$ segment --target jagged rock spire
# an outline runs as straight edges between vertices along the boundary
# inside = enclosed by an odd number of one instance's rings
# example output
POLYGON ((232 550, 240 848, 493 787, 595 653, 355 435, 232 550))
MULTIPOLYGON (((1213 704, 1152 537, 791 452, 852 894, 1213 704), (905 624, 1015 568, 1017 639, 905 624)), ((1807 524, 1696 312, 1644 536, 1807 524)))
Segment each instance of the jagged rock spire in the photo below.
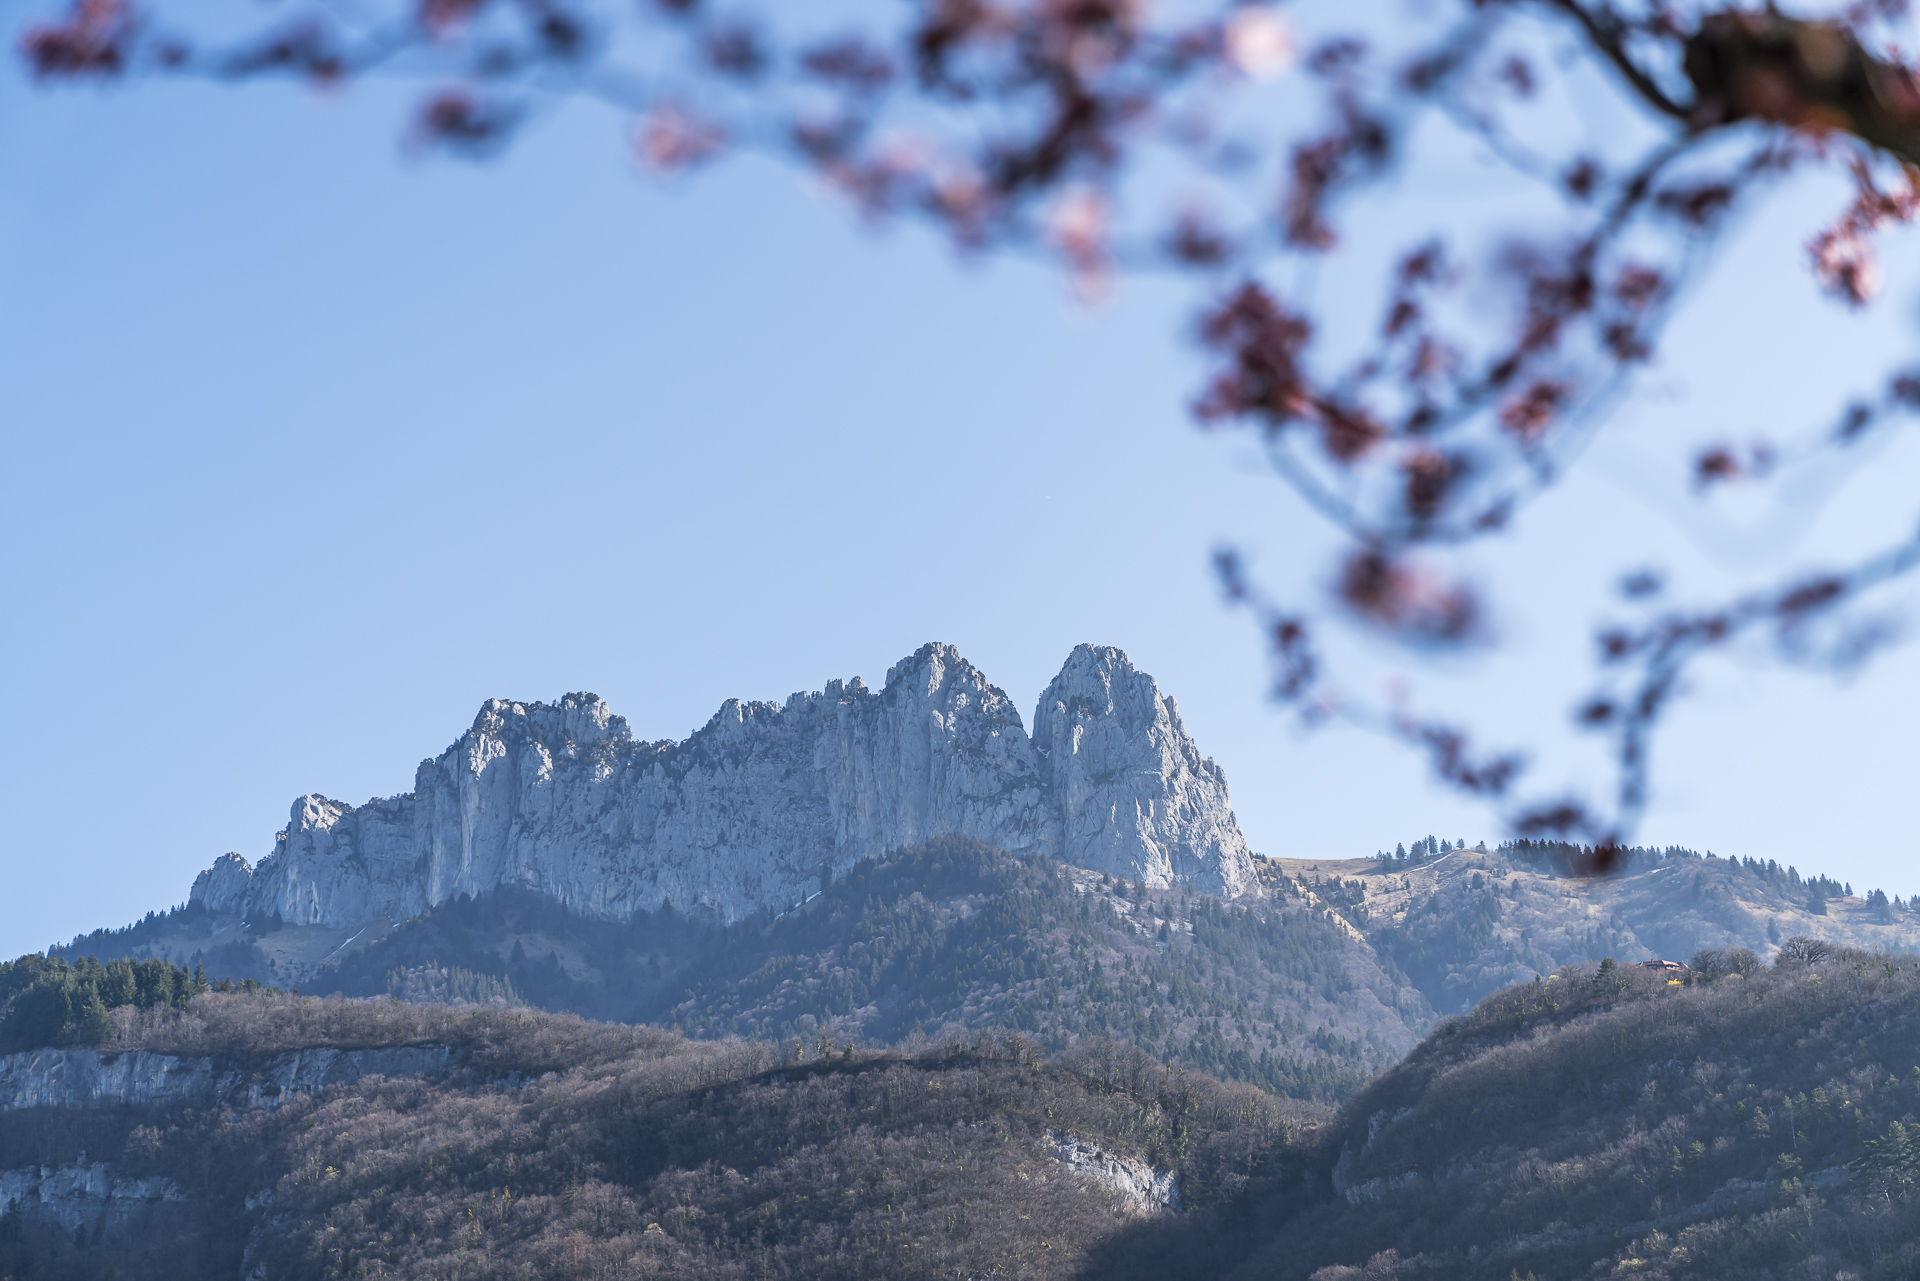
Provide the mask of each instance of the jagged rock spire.
POLYGON ((1224 774, 1211 758, 1203 758, 1182 725, 1177 705, 1118 648, 1081 644, 1039 700, 1032 731, 1042 774, 1064 827, 1057 856, 1072 863, 1159 886, 1186 881, 1217 895, 1234 896, 1251 891, 1257 882, 1251 853, 1232 813, 1224 774))

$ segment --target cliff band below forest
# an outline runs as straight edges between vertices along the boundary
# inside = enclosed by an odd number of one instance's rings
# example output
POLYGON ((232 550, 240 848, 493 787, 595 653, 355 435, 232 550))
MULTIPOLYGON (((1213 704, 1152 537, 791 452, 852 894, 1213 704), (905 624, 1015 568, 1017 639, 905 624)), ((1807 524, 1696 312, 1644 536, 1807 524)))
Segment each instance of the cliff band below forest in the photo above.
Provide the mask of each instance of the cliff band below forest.
POLYGON ((452 898, 511 885, 536 890, 585 915, 621 921, 669 904, 731 920, 796 905, 860 861, 938 836, 968 836, 1021 855, 1042 854, 1156 886, 1183 883, 1229 898, 1257 890, 1252 856, 1232 814, 1224 773, 1187 736, 1174 703, 1118 649, 1081 645, 1041 697, 1031 740, 1010 700, 951 646, 935 643, 895 665, 877 694, 857 678, 776 703, 729 701, 686 742, 639 743, 598 696, 571 693, 556 704, 489 701, 460 740, 418 768, 413 792, 352 807, 316 794, 299 798, 273 852, 254 869, 238 854, 225 855, 196 880, 190 897, 213 912, 337 928, 408 919, 452 898))
POLYGON ((270 1056, 249 1068, 219 1063, 207 1056, 179 1056, 140 1050, 124 1053, 48 1048, 0 1056, 0 1112, 26 1108, 81 1108, 121 1106, 276 1107, 284 1099, 373 1076, 419 1076, 444 1072, 453 1064, 453 1052, 442 1044, 361 1049, 301 1048, 270 1056))

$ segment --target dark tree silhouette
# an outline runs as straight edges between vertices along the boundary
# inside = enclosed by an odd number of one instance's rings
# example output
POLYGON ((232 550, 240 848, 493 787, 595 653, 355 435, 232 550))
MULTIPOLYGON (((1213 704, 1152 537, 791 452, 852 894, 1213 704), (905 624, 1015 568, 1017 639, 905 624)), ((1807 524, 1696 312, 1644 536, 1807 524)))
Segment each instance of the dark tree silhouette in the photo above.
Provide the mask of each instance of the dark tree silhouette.
MULTIPOLYGON (((1273 693, 1308 721, 1368 726, 1422 750, 1445 781, 1496 806, 1517 831, 1590 841, 1602 869, 1648 804, 1651 738, 1698 658, 1759 640, 1792 663, 1848 668, 1887 638, 1860 610, 1866 595, 1914 569, 1920 536, 1706 607, 1666 604, 1657 573, 1628 573, 1621 591, 1632 621, 1602 629, 1594 689, 1574 712, 1578 727, 1607 739, 1619 778, 1608 803, 1520 795, 1523 755, 1479 749, 1463 729, 1344 691, 1321 643, 1336 613, 1418 651, 1451 651, 1486 640, 1486 605, 1451 565, 1455 550, 1499 531, 1568 472, 1648 361, 1732 215, 1804 170, 1839 170, 1855 196, 1807 247, 1808 268, 1844 306, 1866 306, 1880 286, 1873 237, 1920 205, 1920 82, 1893 45, 1905 0, 1874 0, 1794 14, 1659 0, 1442 0, 1425 7, 1167 3, 1150 9, 1142 0, 937 0, 864 6, 834 19, 693 0, 365 0, 361 5, 297 4, 237 38, 204 39, 185 27, 198 13, 174 0, 83 0, 23 32, 19 54, 43 82, 183 75, 235 82, 278 75, 324 86, 381 73, 426 84, 407 137, 418 147, 489 156, 555 102, 590 96, 630 116, 634 157, 667 176, 743 147, 788 156, 844 192, 867 217, 929 220, 968 253, 1029 253, 1056 259, 1089 297, 1128 272, 1181 271, 1197 282, 1200 339, 1214 369, 1192 404, 1201 424, 1249 433, 1283 481, 1349 537, 1328 600, 1303 605, 1270 597, 1232 549, 1218 555, 1219 580, 1270 637, 1273 693), (1311 286, 1315 264, 1372 261, 1381 247, 1344 234, 1363 192, 1451 137, 1485 149, 1535 190, 1525 232, 1489 258, 1468 252, 1462 231, 1415 197, 1377 277, 1382 292, 1369 330, 1349 333, 1311 286)), ((1859 445, 1920 405, 1920 374, 1894 370, 1876 394, 1836 393, 1833 423, 1770 443, 1707 448, 1690 464, 1697 493, 1764 479, 1859 445)))

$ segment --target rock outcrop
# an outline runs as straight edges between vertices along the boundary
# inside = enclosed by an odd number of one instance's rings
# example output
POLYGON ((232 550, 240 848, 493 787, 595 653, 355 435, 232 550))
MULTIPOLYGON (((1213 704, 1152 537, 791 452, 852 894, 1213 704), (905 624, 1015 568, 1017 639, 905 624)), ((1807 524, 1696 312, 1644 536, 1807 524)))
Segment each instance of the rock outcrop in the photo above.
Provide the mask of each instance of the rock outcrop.
POLYGON ((123 1052, 49 1048, 0 1056, 0 1112, 28 1108, 92 1108, 126 1106, 178 1106, 274 1109, 285 1098, 372 1076, 428 1076, 446 1071, 454 1065, 454 1052, 446 1046, 424 1045, 367 1049, 309 1048, 287 1051, 254 1064, 225 1063, 205 1056, 175 1056, 146 1050, 123 1052))
POLYGON ((556 704, 489 701, 456 744, 418 768, 413 792, 352 807, 314 794, 299 798, 273 852, 252 869, 237 853, 224 856, 195 882, 191 897, 212 911, 339 927, 409 918, 455 896, 512 884, 544 893, 585 914, 618 920, 667 905, 731 920, 796 903, 861 860, 944 834, 973 837, 1021 854, 1047 854, 1160 886, 1181 880, 1227 896, 1255 889, 1251 856, 1230 810, 1224 776, 1187 738, 1174 704, 1117 649, 1081 646, 1043 697, 1032 741, 1008 697, 949 645, 929 644, 892 668, 878 693, 856 678, 776 703, 730 701, 686 742, 639 743, 599 697, 571 693, 556 704))
MULTIPOLYGON (((273 1110, 290 1098, 368 1077, 439 1076, 459 1067, 466 1056, 443 1044, 355 1049, 307 1046, 248 1061, 229 1061, 206 1056, 48 1048, 0 1056, 0 1113, 24 1109, 116 1109, 208 1108, 273 1110)), ((0 1169, 0 1212, 19 1214, 27 1221, 92 1241, 152 1231, 163 1214, 185 1202, 185 1194, 173 1180, 162 1176, 128 1177, 110 1164, 88 1161, 83 1153, 76 1162, 0 1169)), ((260 1201, 250 1198, 245 1209, 252 1211, 260 1201)))
POLYGON ((143 1227, 153 1209, 165 1203, 183 1203, 187 1197, 173 1180, 163 1177, 130 1178, 119 1175, 110 1165, 98 1162, 50 1167, 40 1166, 0 1170, 0 1211, 19 1214, 36 1223, 51 1225, 68 1235, 81 1228, 95 1242, 108 1233, 118 1234, 143 1227))
POLYGON ((1209 758, 1203 758, 1182 725, 1176 703, 1117 648, 1080 645, 1039 700, 1033 733, 1042 775, 1064 824, 1057 857, 1078 865, 1158 885, 1186 882, 1220 896, 1236 896, 1254 889, 1255 870, 1230 806, 1224 772, 1209 758))
POLYGON ((1059 1132, 1048 1132, 1046 1149, 1052 1157, 1113 1195, 1118 1209, 1130 1215, 1147 1215, 1162 1210, 1180 1210, 1182 1206, 1179 1177, 1175 1172, 1157 1170, 1140 1158, 1115 1154, 1071 1135, 1059 1132))
POLYGON ((240 913, 244 911, 253 870, 245 858, 236 852, 223 854, 210 868, 196 876, 190 894, 190 901, 202 903, 212 911, 223 913, 240 913))

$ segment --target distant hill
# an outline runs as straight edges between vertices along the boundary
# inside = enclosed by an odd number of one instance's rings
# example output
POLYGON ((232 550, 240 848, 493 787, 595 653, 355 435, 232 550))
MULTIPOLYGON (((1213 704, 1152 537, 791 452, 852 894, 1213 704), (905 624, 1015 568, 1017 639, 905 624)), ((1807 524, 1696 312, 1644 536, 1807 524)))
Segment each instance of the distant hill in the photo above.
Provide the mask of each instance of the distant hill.
POLYGON ((1020 1032, 1054 1053, 1088 1038, 1130 1042, 1162 1059, 1299 1098, 1338 1099, 1410 1049, 1435 1015, 1425 998, 1362 940, 1298 894, 1252 894, 1228 901, 1185 887, 1153 889, 1043 857, 1020 858, 962 838, 944 838, 860 864, 795 910, 726 924, 665 910, 617 922, 584 917, 543 896, 512 888, 459 898, 368 939, 350 940, 324 927, 268 923, 240 931, 195 906, 76 941, 61 956, 160 956, 212 974, 322 993, 531 1006, 597 1018, 677 1027, 692 1035, 896 1045, 970 1031, 1020 1032))
POLYGON ((1769 862, 1704 856, 1682 849, 1634 849, 1606 874, 1594 874, 1590 850, 1542 842, 1516 842, 1496 847, 1424 852, 1410 859, 1262 860, 1258 867, 1266 884, 1305 892, 1314 904, 1364 939, 1440 1012, 1464 1012, 1489 993, 1569 965, 1602 960, 1686 959, 1701 949, 1743 947, 1769 958, 1782 940, 1799 934, 1856 947, 1920 953, 1920 912, 1876 890, 1855 898, 1839 883, 1769 862))

